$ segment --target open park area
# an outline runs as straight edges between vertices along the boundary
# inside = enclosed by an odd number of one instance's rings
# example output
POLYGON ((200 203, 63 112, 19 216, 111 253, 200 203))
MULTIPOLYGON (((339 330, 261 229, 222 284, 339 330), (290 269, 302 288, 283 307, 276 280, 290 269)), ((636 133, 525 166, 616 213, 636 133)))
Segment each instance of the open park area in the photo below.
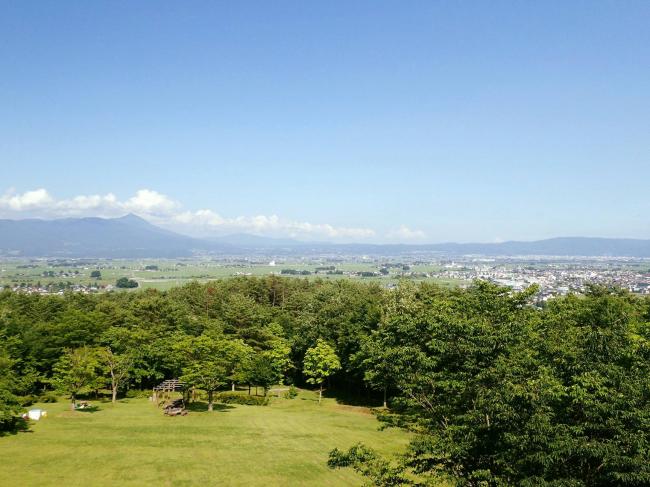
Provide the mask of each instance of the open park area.
POLYGON ((166 486, 221 485, 233 486, 266 485, 337 486, 362 484, 362 478, 351 469, 330 470, 327 466, 328 452, 336 447, 347 448, 361 441, 375 446, 377 450, 390 455, 403 450, 409 440, 407 434, 396 429, 378 430, 379 423, 367 408, 347 406, 327 397, 319 407, 316 393, 302 390, 295 399, 273 398, 268 406, 252 406, 216 404, 213 412, 206 412, 203 402, 193 406, 187 416, 169 417, 147 399, 123 399, 116 403, 92 401, 97 409, 70 411, 68 401, 37 405, 48 411, 47 417, 30 424, 30 431, 0 437, 0 485, 12 486, 33 485, 45 486, 78 485, 166 486))

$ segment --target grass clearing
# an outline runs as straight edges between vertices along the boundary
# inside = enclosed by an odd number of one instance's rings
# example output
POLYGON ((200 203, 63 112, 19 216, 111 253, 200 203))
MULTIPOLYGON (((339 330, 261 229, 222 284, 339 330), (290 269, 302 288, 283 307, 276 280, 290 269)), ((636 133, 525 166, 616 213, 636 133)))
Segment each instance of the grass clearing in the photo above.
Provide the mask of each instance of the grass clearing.
POLYGON ((69 411, 67 402, 39 405, 48 412, 48 417, 31 424, 31 431, 0 437, 0 485, 42 486, 81 485, 103 486, 119 484, 129 486, 153 485, 170 486, 213 485, 244 486, 257 484, 317 486, 362 485, 362 478, 349 469, 329 470, 326 464, 329 451, 335 447, 347 448, 360 441, 387 455, 402 452, 408 441, 408 434, 394 429, 378 431, 379 423, 368 409, 338 404, 334 399, 325 399, 320 407, 314 392, 302 391, 294 400, 274 398, 268 407, 219 405, 215 412, 192 412, 186 417, 167 417, 147 399, 126 399, 116 404, 92 402, 100 407, 96 412, 69 411))

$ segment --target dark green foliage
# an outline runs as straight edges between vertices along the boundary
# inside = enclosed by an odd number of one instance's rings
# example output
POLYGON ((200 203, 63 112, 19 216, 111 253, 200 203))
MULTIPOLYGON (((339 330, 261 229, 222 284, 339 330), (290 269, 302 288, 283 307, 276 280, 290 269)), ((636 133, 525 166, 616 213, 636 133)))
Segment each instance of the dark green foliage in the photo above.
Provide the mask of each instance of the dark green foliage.
POLYGON ((257 386, 262 387, 264 392, 264 396, 266 396, 271 386, 277 383, 280 376, 274 368, 270 358, 264 354, 257 354, 252 360, 246 373, 247 378, 246 383, 257 386))
POLYGON ((525 304, 533 290, 518 294, 486 283, 477 283, 467 291, 453 291, 444 296, 434 289, 403 287, 393 294, 380 327, 372 335, 360 355, 369 383, 383 386, 386 376, 397 391, 396 413, 384 416, 386 422, 413 430, 417 435, 408 450, 403 466, 416 476, 441 471, 452 475, 463 485, 648 485, 650 481, 650 383, 648 325, 642 321, 643 302, 627 294, 595 288, 588 296, 557 299, 542 313, 525 304))
POLYGON ((120 277, 116 282, 116 287, 119 288, 136 288, 138 287, 138 283, 134 280, 130 279, 126 277, 120 277))
POLYGON ((0 432, 13 428, 15 421, 15 417, 20 409, 21 403, 20 398, 15 394, 19 388, 17 378, 13 369, 14 361, 11 359, 6 351, 0 348, 0 432))
POLYGON ((393 465, 379 456, 371 449, 361 444, 357 444, 345 452, 335 449, 329 453, 328 466, 331 468, 336 468, 351 467, 362 475, 370 479, 371 485, 380 486, 391 486, 414 485, 414 481, 408 478, 404 473, 404 468, 399 466, 393 465))
POLYGON ((56 394, 52 393, 45 393, 41 395, 39 395, 37 400, 38 402, 47 403, 54 403, 58 402, 58 397, 56 394))
POLYGON ((258 396, 238 393, 236 392, 221 392, 215 396, 217 401, 226 404, 231 404, 250 405, 261 406, 268 405, 269 398, 265 396, 258 396))

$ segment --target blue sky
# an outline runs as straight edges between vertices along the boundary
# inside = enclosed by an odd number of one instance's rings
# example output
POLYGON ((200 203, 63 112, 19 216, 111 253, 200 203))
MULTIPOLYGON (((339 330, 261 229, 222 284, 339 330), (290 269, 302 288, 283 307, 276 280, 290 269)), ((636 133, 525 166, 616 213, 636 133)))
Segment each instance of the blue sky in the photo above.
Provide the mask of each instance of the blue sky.
POLYGON ((571 235, 650 238, 650 1, 522 2, 423 1, 283 2, 110 2, 10 1, 0 4, 0 217, 116 216, 131 210, 161 225, 198 235, 244 232, 318 240, 410 242, 526 240, 571 235))

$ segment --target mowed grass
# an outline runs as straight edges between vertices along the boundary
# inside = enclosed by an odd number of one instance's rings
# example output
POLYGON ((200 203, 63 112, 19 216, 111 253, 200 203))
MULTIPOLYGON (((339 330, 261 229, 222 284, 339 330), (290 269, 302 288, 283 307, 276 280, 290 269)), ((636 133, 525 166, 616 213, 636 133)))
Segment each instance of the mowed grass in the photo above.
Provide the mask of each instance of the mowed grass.
POLYGON ((126 399, 115 404, 93 402, 100 406, 97 412, 68 411, 66 402, 39 405, 48 412, 48 417, 31 424, 31 431, 0 437, 0 485, 33 486, 85 485, 94 486, 115 485, 138 486, 144 485, 175 486, 211 485, 244 486, 255 485, 316 486, 362 485, 362 478, 350 469, 332 470, 327 467, 328 452, 335 447, 346 448, 360 441, 390 456, 404 450, 408 440, 407 433, 393 429, 378 431, 379 423, 367 409, 337 404, 334 399, 326 399, 319 407, 312 392, 303 391, 294 400, 274 398, 269 406, 219 406, 219 410, 194 412, 184 417, 167 417, 147 399, 126 399))

